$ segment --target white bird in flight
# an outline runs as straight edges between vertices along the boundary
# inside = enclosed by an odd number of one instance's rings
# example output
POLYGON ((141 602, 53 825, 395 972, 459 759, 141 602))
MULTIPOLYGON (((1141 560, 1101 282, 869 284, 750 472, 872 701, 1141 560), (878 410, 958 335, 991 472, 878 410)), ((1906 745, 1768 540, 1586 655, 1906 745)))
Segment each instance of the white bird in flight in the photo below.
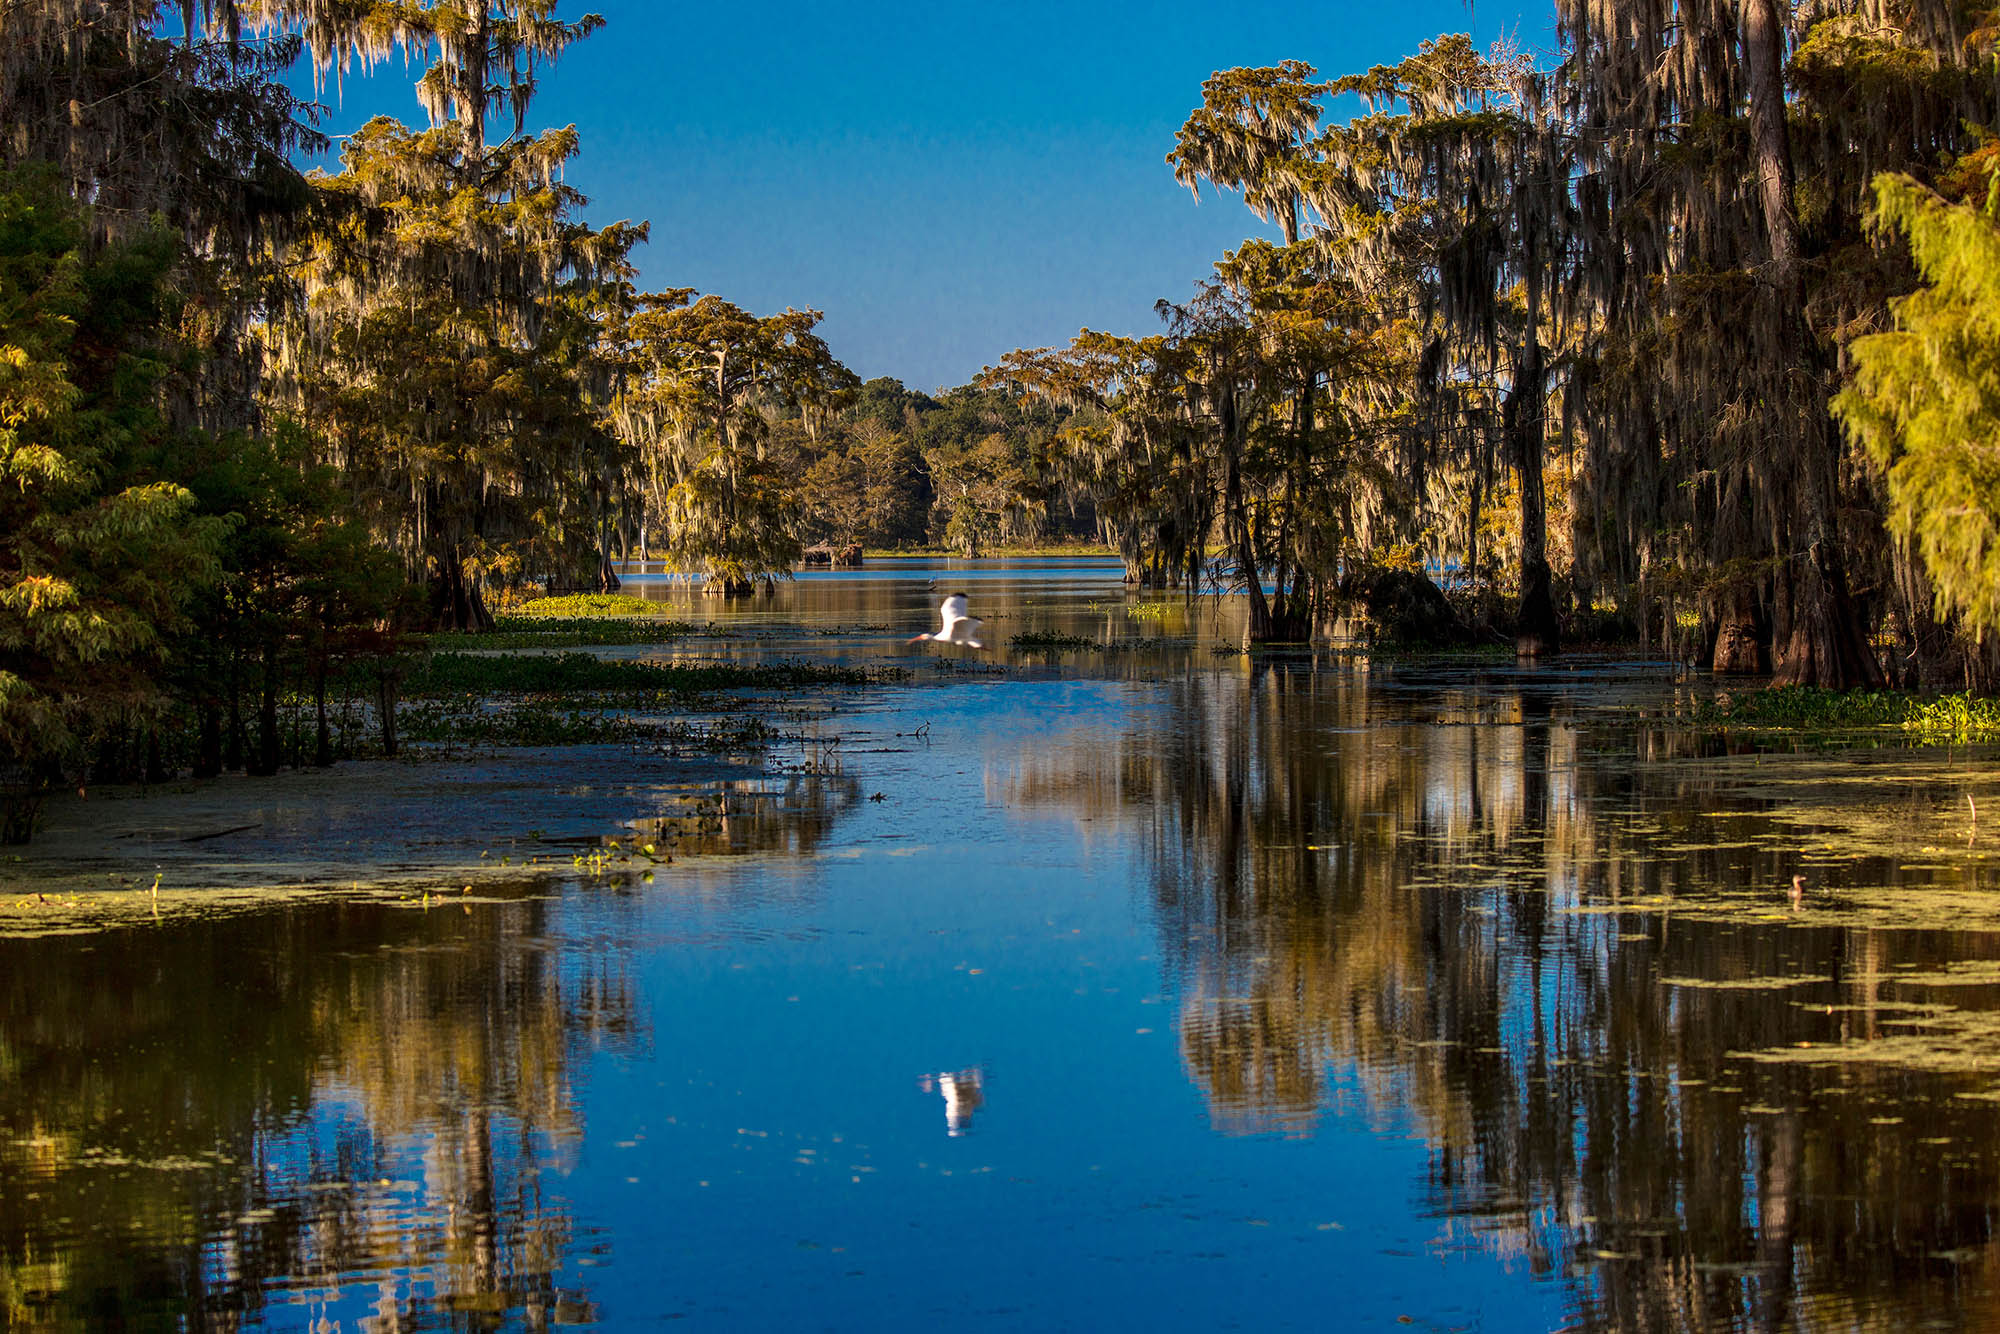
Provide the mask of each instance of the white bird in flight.
POLYGON ((938 632, 913 636, 909 642, 927 641, 960 645, 978 649, 984 649, 984 643, 979 637, 984 621, 969 616, 967 595, 961 591, 947 595, 940 606, 941 626, 938 632))

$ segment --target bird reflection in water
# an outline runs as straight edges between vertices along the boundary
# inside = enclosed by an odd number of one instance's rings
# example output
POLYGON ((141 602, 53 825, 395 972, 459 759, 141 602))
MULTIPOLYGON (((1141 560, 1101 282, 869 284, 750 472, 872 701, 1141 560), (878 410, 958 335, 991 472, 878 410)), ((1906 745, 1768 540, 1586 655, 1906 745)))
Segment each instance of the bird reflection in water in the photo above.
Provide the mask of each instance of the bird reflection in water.
POLYGON ((919 1088, 926 1093, 936 1092, 944 1098, 948 1136, 962 1136, 968 1131, 973 1115, 984 1103, 984 1071, 976 1066, 955 1071, 923 1075, 919 1081, 919 1088))

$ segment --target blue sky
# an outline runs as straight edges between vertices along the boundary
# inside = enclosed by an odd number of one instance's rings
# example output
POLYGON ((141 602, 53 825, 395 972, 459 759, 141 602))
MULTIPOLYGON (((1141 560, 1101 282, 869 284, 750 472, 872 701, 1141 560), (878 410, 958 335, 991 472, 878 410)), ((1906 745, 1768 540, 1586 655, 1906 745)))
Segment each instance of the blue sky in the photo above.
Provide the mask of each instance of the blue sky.
MULTIPOLYGON (((1219 255, 1261 227, 1235 197, 1206 196, 1199 207, 1162 161, 1211 71, 1301 58, 1332 74, 1398 59, 1431 34, 1471 30, 1482 43, 1508 32, 1530 47, 1549 45, 1549 10, 1511 5, 1472 9, 1457 0, 1388 4, 1195 3, 804 4, 791 0, 690 5, 649 0, 598 0, 607 25, 546 74, 530 126, 578 124, 584 148, 568 179, 591 198, 591 220, 650 219, 653 239, 639 254, 645 284, 712 290, 762 315, 790 306, 819 308, 832 351, 865 378, 888 374, 924 390, 960 384, 1014 347, 1065 343, 1082 326, 1122 333, 1152 332, 1156 299, 1184 297, 1219 255)), ((418 123, 422 116, 399 61, 347 89, 326 124, 338 133, 381 111, 418 123)))

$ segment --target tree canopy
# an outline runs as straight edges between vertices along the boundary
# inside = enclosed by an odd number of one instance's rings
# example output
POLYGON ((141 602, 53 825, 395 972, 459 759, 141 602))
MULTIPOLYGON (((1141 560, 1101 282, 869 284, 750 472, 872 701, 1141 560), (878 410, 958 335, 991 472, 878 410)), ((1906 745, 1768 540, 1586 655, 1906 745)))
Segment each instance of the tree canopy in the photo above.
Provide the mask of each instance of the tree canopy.
POLYGON ((533 120, 541 80, 604 21, 553 0, 16 0, 0 7, 0 771, 11 838, 55 783, 335 759, 327 698, 369 680, 391 748, 397 659, 408 636, 489 627, 493 604, 526 590, 612 589, 618 559, 649 550, 723 595, 787 575, 807 542, 985 551, 1006 543, 1099 539, 1121 553, 1133 584, 1243 595, 1253 640, 1297 640, 1355 626, 1400 634, 1394 607, 1421 607, 1423 632, 1509 639, 1526 656, 1613 634, 1722 670, 1828 685, 2000 682, 1995 379, 2000 19, 1985 0, 1836 0, 1832 3, 1556 0, 1557 47, 1547 60, 1447 32, 1395 63, 1328 77, 1304 57, 1211 75, 1165 158, 1189 191, 1236 193, 1265 227, 1157 307, 1158 327, 1006 353, 971 384, 927 393, 848 372, 805 307, 762 315, 695 288, 638 289, 645 221, 596 222, 565 175, 585 136, 533 120), (411 67, 423 125, 378 118, 343 139, 337 171, 303 172, 328 113, 289 82, 308 63, 322 95, 393 58, 411 67))
MULTIPOLYGON (((984 382, 1080 409, 1052 453, 1090 486, 1133 570, 1217 571, 1252 600, 1252 637, 1296 638, 1381 584, 1365 568, 1415 567, 1449 585, 1470 628, 1510 632, 1524 654, 1548 653, 1568 634, 1615 624, 1722 671, 1773 671, 1779 681, 1854 684, 1991 680, 2000 660, 1965 631, 1982 629, 1965 582, 1981 540, 1938 516, 1978 512, 1985 486, 1964 463, 1940 472, 1943 440, 1969 451, 1981 428, 1918 399, 1954 386, 1914 376, 1915 347, 1946 318, 1974 319, 1971 281, 1930 272, 1926 291, 1902 249, 1868 234, 1871 182, 1890 172, 1880 211, 1926 266, 1939 264, 1946 216, 1908 202, 1964 173, 2000 114, 1992 11, 1980 3, 1703 4, 1674 0, 1619 6, 1557 0, 1558 49, 1547 62, 1445 33, 1399 62, 1328 79, 1304 59, 1212 75, 1166 160, 1190 190, 1233 191, 1281 236, 1226 254, 1188 302, 1162 302, 1165 333, 1142 339, 1083 332, 1067 349, 1020 350, 990 368, 984 382), (1857 367, 1862 379, 1843 412, 1869 451, 1845 449, 1832 404, 1857 367), (1895 309, 1904 322, 1902 342, 1878 334, 1895 309)), ((1954 205, 1951 246, 1972 255, 1974 200, 1954 205)))
POLYGON ((25 837, 41 798, 58 783, 332 760, 327 695, 373 673, 384 748, 394 748, 396 657, 409 634, 490 627, 490 601, 531 584, 554 590, 615 585, 613 563, 652 519, 672 551, 726 573, 786 571, 798 545, 798 506, 784 486, 760 481, 769 423, 791 410, 816 431, 854 384, 800 311, 760 319, 716 297, 638 294, 632 253, 649 232, 644 222, 591 223, 563 172, 583 142, 576 127, 533 128, 533 99, 546 69, 603 22, 548 0, 29 0, 0 6, 0 462, 0 796, 7 838, 25 837), (343 140, 338 172, 302 172, 297 159, 325 148, 319 108, 290 91, 292 68, 309 59, 322 88, 398 55, 413 65, 425 126, 377 118, 343 140), (280 718, 304 701, 315 720, 303 742, 280 718))
POLYGON ((1937 614, 1958 617, 1980 635, 2000 628, 2000 155, 1990 146, 1980 154, 1985 197, 1957 204, 1902 174, 1877 179, 1878 223, 1906 238, 1924 284, 1891 304, 1897 328, 1858 339, 1852 349, 1856 375, 1834 406, 1885 474, 1888 528, 1898 542, 1915 550, 1934 585, 1937 614))

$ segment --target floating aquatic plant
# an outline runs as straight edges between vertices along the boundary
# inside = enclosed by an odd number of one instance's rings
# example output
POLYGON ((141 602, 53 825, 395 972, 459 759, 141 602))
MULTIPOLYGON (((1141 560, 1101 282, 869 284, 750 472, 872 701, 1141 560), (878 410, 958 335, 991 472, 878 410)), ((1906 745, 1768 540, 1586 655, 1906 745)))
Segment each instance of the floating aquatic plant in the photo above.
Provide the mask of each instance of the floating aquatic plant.
POLYGON ((666 604, 628 594, 607 594, 599 593, 536 598, 524 602, 509 619, 521 619, 603 617, 663 617, 668 610, 666 604))
POLYGON ((1783 686, 1769 689, 1739 692, 1696 703, 1692 720, 1702 725, 1817 730, 1893 729, 1917 741, 1962 741, 2000 738, 2000 700, 1963 694, 1924 696, 1909 692, 1878 690, 1838 691, 1806 686, 1783 686))
POLYGON ((433 651, 472 650, 490 651, 516 649, 617 646, 669 642, 697 634, 699 629, 688 622, 657 616, 550 617, 509 615, 497 618, 494 630, 482 634, 448 633, 433 635, 429 643, 433 651))
POLYGON ((1011 636, 1009 642, 1015 648, 1035 650, 1068 649, 1087 649, 1104 650, 1115 649, 1117 645, 1106 644, 1086 636, 1048 631, 1027 631, 1011 636))
POLYGON ((817 685, 867 685, 869 674, 857 669, 802 662, 744 665, 720 663, 661 663, 613 660, 577 651, 550 654, 501 655, 436 653, 410 675, 403 689, 408 697, 461 693, 549 693, 596 692, 657 693, 685 696, 714 691, 741 689, 787 689, 817 685))

